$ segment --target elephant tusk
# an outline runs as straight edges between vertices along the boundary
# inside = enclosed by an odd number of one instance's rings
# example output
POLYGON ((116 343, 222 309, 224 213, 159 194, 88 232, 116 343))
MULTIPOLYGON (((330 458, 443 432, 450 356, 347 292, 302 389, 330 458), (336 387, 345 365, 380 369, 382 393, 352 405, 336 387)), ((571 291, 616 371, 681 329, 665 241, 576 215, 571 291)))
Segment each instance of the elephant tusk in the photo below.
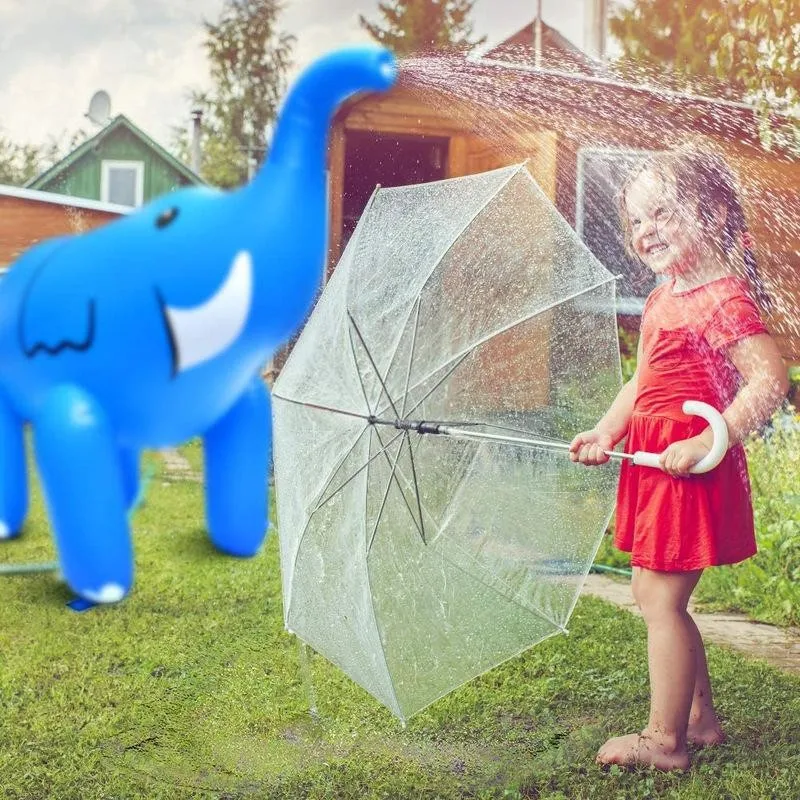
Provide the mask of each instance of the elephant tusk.
POLYGON ((174 348, 175 372, 183 371, 214 358, 236 341, 244 329, 250 312, 253 289, 253 272, 252 259, 249 252, 241 251, 236 256, 224 283, 210 299, 200 305, 189 308, 176 308, 165 306, 164 311, 174 348))

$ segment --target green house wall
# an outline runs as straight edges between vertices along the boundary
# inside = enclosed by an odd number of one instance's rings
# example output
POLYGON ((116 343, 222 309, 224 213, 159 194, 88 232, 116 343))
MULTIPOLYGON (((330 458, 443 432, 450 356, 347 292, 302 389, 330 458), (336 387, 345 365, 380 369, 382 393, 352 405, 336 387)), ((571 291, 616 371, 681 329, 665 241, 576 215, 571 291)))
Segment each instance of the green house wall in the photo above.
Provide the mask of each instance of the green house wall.
POLYGON ((107 160, 138 161, 144 163, 144 174, 143 193, 145 203, 160 195, 190 184, 189 180, 168 164, 154 151, 127 129, 120 128, 98 143, 96 147, 81 157, 67 169, 39 188, 46 191, 101 201, 101 180, 102 162, 107 160))

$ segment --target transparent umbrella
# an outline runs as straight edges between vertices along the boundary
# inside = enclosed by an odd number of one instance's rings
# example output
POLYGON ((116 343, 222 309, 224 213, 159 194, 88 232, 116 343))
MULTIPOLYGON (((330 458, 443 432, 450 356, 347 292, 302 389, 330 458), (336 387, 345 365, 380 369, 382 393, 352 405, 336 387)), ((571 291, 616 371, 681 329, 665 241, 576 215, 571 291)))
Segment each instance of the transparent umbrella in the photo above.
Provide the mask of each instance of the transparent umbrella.
POLYGON ((556 448, 603 415, 621 386, 614 276, 590 253, 521 164, 477 175, 407 187, 376 189, 340 261, 274 386, 274 456, 285 626, 404 720, 460 685, 556 633, 564 631, 613 509, 618 472, 616 460, 598 469, 578 468, 556 448))

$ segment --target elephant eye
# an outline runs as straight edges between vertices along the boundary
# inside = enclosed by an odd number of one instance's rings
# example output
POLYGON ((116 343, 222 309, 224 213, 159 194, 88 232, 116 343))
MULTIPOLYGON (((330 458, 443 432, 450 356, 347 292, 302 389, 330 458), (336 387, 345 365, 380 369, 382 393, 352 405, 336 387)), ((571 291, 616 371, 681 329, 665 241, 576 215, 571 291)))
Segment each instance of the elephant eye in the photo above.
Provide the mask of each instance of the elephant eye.
POLYGON ((180 210, 176 207, 172 207, 165 210, 156 218, 155 224, 159 229, 164 228, 171 224, 175 220, 180 210))

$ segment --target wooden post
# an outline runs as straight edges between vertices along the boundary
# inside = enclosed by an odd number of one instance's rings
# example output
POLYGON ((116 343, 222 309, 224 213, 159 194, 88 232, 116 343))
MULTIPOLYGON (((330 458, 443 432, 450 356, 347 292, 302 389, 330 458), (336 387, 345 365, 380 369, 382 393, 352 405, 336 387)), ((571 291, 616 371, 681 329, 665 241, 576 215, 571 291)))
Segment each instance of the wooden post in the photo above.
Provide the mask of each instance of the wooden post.
POLYGON ((328 259, 325 279, 329 278, 341 254, 343 219, 345 164, 345 131, 343 122, 338 121, 331 130, 329 150, 328 183, 329 209, 329 236, 328 259))

